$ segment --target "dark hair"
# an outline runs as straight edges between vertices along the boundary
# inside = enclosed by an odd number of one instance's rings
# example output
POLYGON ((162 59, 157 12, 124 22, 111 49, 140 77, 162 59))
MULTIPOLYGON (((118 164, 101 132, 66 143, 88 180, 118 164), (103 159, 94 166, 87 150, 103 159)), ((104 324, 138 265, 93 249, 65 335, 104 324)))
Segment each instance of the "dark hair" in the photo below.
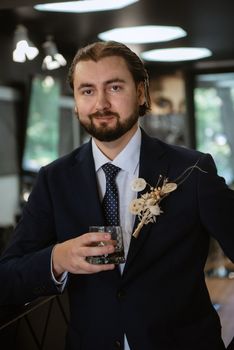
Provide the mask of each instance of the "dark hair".
POLYGON ((129 48, 125 45, 121 43, 113 41, 108 41, 106 42, 96 42, 89 45, 78 50, 74 58, 68 73, 68 80, 70 85, 73 90, 74 88, 73 82, 74 78, 74 71, 77 63, 81 61, 92 60, 96 62, 101 59, 105 57, 114 56, 118 56, 122 57, 125 61, 132 76, 137 86, 141 81, 144 85, 144 89, 146 102, 140 106, 139 111, 139 115, 141 116, 145 115, 150 108, 151 103, 149 93, 149 81, 148 74, 145 68, 143 63, 137 55, 129 48))

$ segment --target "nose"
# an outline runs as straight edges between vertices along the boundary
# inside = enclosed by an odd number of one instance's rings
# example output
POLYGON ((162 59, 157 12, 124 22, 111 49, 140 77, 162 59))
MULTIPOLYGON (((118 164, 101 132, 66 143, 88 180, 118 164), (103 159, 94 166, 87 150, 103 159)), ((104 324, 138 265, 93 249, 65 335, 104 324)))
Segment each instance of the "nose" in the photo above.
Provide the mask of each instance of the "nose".
POLYGON ((171 113, 174 114, 182 114, 183 112, 183 104, 178 102, 173 104, 172 103, 171 109, 171 113))
POLYGON ((109 109, 111 105, 107 95, 105 91, 99 91, 97 95, 96 103, 96 107, 95 105, 97 111, 101 111, 107 109, 109 109))

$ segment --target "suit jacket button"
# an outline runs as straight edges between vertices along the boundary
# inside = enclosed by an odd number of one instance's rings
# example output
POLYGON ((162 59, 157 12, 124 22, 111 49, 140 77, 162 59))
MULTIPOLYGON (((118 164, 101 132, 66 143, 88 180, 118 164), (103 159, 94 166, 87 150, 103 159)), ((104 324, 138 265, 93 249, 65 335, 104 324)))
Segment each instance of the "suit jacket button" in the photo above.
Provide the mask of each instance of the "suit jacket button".
POLYGON ((121 300, 126 296, 126 292, 123 290, 119 290, 117 293, 117 297, 120 301, 121 300))

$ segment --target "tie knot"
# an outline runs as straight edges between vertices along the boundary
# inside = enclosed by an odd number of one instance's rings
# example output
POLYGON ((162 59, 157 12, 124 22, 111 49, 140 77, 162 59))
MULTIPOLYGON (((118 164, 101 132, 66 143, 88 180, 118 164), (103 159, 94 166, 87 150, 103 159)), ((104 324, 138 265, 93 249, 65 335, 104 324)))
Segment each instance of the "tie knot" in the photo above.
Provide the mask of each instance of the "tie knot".
POLYGON ((107 178, 111 180, 111 179, 115 179, 116 176, 121 169, 118 167, 110 163, 107 163, 103 165, 102 168, 105 173, 106 177, 107 178))

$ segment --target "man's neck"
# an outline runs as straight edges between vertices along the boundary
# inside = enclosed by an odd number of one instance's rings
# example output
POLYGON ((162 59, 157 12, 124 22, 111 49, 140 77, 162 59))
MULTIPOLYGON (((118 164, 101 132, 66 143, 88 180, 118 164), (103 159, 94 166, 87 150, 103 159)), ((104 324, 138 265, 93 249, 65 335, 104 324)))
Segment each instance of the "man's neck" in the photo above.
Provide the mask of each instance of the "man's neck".
POLYGON ((135 124, 133 128, 131 129, 126 133, 118 139, 114 141, 108 142, 103 142, 98 140, 94 138, 94 140, 97 146, 105 156, 111 160, 114 160, 118 154, 122 151, 131 139, 137 130, 138 126, 138 124, 135 124))

